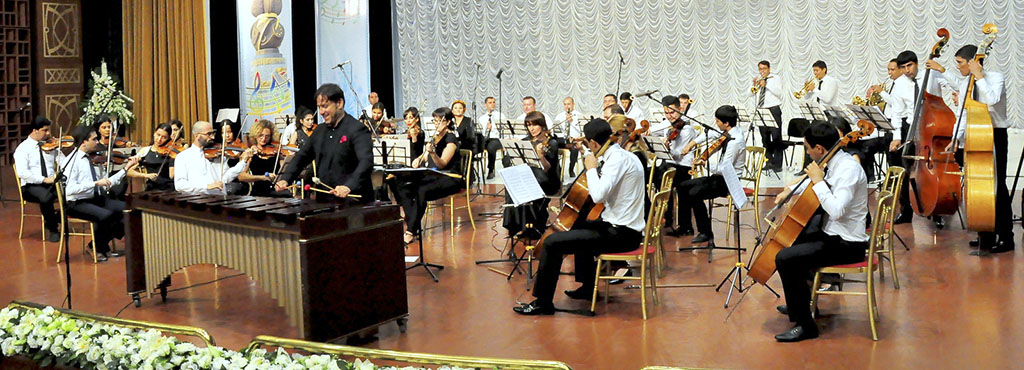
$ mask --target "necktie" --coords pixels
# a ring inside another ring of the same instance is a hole
[[[819,80],[819,82],[817,90],[821,91],[823,82],[823,80]],[[818,97],[816,99],[818,103],[820,103],[822,98]]]
[[[88,162],[88,158],[86,158],[87,163],[90,170],[91,177],[94,183],[93,196],[94,197],[99,197],[100,194],[99,187],[95,185],[95,183],[98,179],[97,180],[97,175],[95,171],[95,167],[90,163]]]
[[[914,83],[914,98],[913,98],[916,104],[917,99],[920,94],[920,88],[917,80],[915,78]]]
[[[763,107],[765,99],[766,86],[762,87],[761,86],[758,96],[758,107]]]
[[[39,148],[40,166],[41,174],[44,178],[48,177],[45,158],[42,150],[40,146]]]

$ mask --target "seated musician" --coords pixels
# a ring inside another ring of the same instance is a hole
[[[78,150],[65,160],[64,164],[66,179],[65,195],[68,207],[67,211],[69,216],[94,222],[94,238],[92,242],[95,249],[97,261],[106,261],[108,257],[116,257],[121,255],[110,250],[109,243],[112,239],[120,239],[124,236],[123,213],[125,206],[123,201],[110,198],[105,194],[110,188],[120,183],[124,178],[127,170],[133,169],[140,162],[138,157],[129,158],[123,169],[112,175],[106,174],[104,164],[94,165],[90,159],[90,155],[101,151],[104,147],[99,143],[97,126],[78,126],[71,132]]]
[[[526,115],[525,123],[530,135],[525,139],[530,141],[540,160],[541,168],[531,167],[532,172],[546,195],[551,196],[556,194],[561,188],[557,141],[551,134],[545,121],[542,113],[534,111]],[[505,208],[503,225],[508,231],[509,235],[515,235],[521,231],[533,240],[539,238],[545,229],[548,217],[547,207],[549,203],[549,199],[545,197],[513,208]],[[506,167],[512,166],[511,156],[519,153],[510,153],[511,155],[504,157]],[[511,195],[506,192],[505,199],[505,204],[512,204]]]
[[[279,151],[280,147],[271,145],[274,134],[274,124],[267,120],[259,120],[252,125],[249,134],[249,141],[253,143],[248,149],[252,154],[244,169],[238,176],[238,181],[250,184],[251,188],[248,195],[255,196],[277,196],[281,197],[288,196],[288,192],[274,192],[273,187],[273,180],[277,177],[276,172],[281,169],[281,161],[289,152]]]
[[[564,112],[559,113],[555,118],[554,124],[562,126],[562,130],[565,136],[568,142],[573,138],[578,138],[582,137],[582,127],[585,122],[579,112],[575,110],[575,103],[573,97],[565,97],[563,101]],[[574,145],[566,145],[570,152],[570,156],[568,172],[570,177],[576,177],[575,168],[579,153],[576,149]]]
[[[314,112],[303,106],[296,107],[295,122],[287,126],[281,136],[280,142],[298,147],[311,135],[316,126]]]
[[[623,149],[616,143],[611,143],[601,157],[603,164],[599,165],[598,160],[592,153],[597,153],[612,135],[611,127],[603,119],[595,119],[586,124],[583,129],[586,140],[586,149],[590,150],[584,160],[590,195],[595,202],[604,204],[605,208],[598,221],[586,222],[584,226],[549,235],[541,246],[541,254],[532,295],[537,298],[533,302],[512,308],[516,313],[527,315],[550,315],[554,313],[553,298],[564,256],[568,254],[575,254],[575,280],[583,284],[577,289],[564,292],[572,299],[590,299],[593,291],[596,266],[595,257],[602,253],[611,253],[635,250],[640,244],[645,223],[643,201],[644,185],[641,165],[636,157]]]
[[[406,133],[409,139],[410,145],[410,151],[409,156],[410,160],[422,155],[425,144],[425,134],[421,126],[420,111],[415,107],[410,107],[404,111],[405,122],[408,129]]]
[[[170,138],[172,143],[177,146],[183,146],[188,144],[183,136],[184,136],[183,123],[179,120],[172,118],[168,123],[171,125],[172,129]]]
[[[51,121],[42,116],[37,116],[28,127],[32,130],[24,141],[17,146],[13,155],[21,186],[22,196],[25,201],[38,204],[43,218],[48,240],[52,242],[60,241],[60,219],[55,207],[56,194],[53,185],[55,178],[55,165],[59,157],[63,156],[59,148],[48,151],[43,150],[42,145],[51,139]],[[58,143],[61,138],[57,138]]]
[[[695,243],[703,243],[713,240],[714,236],[710,218],[704,201],[729,195],[728,187],[722,173],[722,169],[726,166],[732,166],[734,172],[733,176],[738,176],[742,174],[745,168],[746,156],[746,150],[743,131],[737,124],[738,115],[736,109],[730,105],[722,105],[715,112],[715,122],[719,130],[725,132],[729,137],[724,145],[718,150],[721,154],[717,166],[708,165],[708,176],[686,181],[676,187],[682,204],[688,204],[688,208],[692,209],[695,218],[698,235],[690,242]],[[681,152],[684,156],[690,153],[697,142],[693,141],[686,145]],[[714,133],[707,138],[712,141],[720,139],[720,134]],[[693,161],[694,168],[705,164],[698,158]]]
[[[102,150],[115,149],[134,146],[136,144],[129,141],[119,141],[117,136],[117,132],[112,132],[113,128],[113,123],[116,118],[106,114],[100,114],[94,121],[93,126],[97,127],[97,131],[99,143],[99,148]],[[128,183],[127,181],[118,184],[107,191],[107,195],[115,199],[124,200]],[[121,166],[111,163],[111,169],[116,169]],[[114,142],[110,142],[113,136]]]
[[[483,147],[488,152],[487,171],[488,169],[486,178],[489,180],[494,178],[494,174],[496,154],[502,147],[500,140],[500,136],[505,119],[501,112],[496,110],[496,101],[494,97],[487,97],[485,100],[485,106],[487,113],[483,114],[479,119],[480,124],[478,127],[484,140]]]
[[[864,261],[869,238],[864,228],[868,207],[868,192],[866,176],[859,163],[850,154],[839,150],[828,164],[828,174],[824,173],[818,164],[839,140],[839,134],[830,123],[816,122],[806,130],[804,141],[805,149],[814,161],[806,169],[811,188],[806,191],[807,183],[800,189],[785,188],[776,199],[781,202],[790,192],[814,191],[826,215],[818,233],[803,234],[797,244],[781,250],[776,256],[776,264],[783,286],[786,301],[786,305],[777,307],[778,312],[789,316],[789,321],[796,323],[793,328],[774,337],[779,342],[793,342],[818,337],[818,329],[812,317],[809,303],[811,298],[808,278],[817,268]]]
[[[127,176],[131,178],[140,178],[145,179],[145,191],[158,190],[174,190],[174,160],[170,157],[171,145],[170,134],[172,130],[170,123],[161,123],[153,132],[153,145],[141,148],[136,156],[140,158],[139,168],[128,170]]]
[[[458,152],[458,140],[454,133],[454,116],[450,109],[444,107],[436,109],[433,113],[436,132],[430,143],[426,144],[423,154],[412,161],[411,168],[433,168],[437,170],[460,176],[447,176],[436,178],[415,178],[407,177],[403,179],[395,178],[387,182],[398,204],[402,206],[407,228],[404,239],[406,243],[410,243],[415,237],[421,233],[421,223],[427,206],[427,202],[458,193],[465,185],[465,181],[461,176],[461,159]]]
[[[384,108],[383,103],[378,102],[372,105],[370,120],[370,125],[377,134],[394,134],[395,130],[391,122],[386,121],[384,114]]]
[[[673,96],[665,96],[662,100],[665,118],[670,124],[671,129],[666,141],[672,160],[664,162],[655,169],[654,176],[654,186],[660,186],[663,174],[670,168],[675,168],[676,172],[674,176],[673,185],[678,188],[686,181],[691,179],[689,172],[692,166],[693,156],[692,150],[684,153],[684,149],[689,143],[701,140],[692,125],[678,112],[685,112],[685,108],[681,106],[681,100]],[[686,205],[680,205],[677,212],[665,212],[666,224],[671,224],[675,213],[679,215],[679,228],[667,234],[673,236],[693,235],[691,211]],[[674,197],[669,197],[669,210],[673,209]]]
[[[338,85],[329,83],[319,87],[315,94],[319,112],[324,118],[325,123],[317,127],[313,134],[294,156],[279,177],[274,191],[281,191],[298,178],[301,170],[315,161],[315,171],[320,182],[310,185],[330,188],[328,193],[316,193],[317,199],[346,198],[350,194],[360,196],[356,201],[372,201],[373,189],[371,178],[373,159],[371,134],[367,128],[344,111],[345,102],[343,93]],[[334,197],[323,198],[329,194]]]
[[[474,151],[474,153],[478,152],[476,149],[476,127],[471,117],[465,116],[466,108],[466,103],[461,100],[457,100],[452,103],[450,108],[454,116],[453,123],[459,142],[459,149],[464,149]]]
[[[237,164],[231,166],[221,161],[220,155],[208,160],[204,155],[203,149],[210,147],[214,144],[215,131],[211,123],[204,121],[198,121],[192,126],[193,141],[191,146],[177,155],[174,161],[175,172],[174,177],[175,191],[194,194],[225,194],[225,184],[237,178],[242,171],[251,152],[247,151],[242,154]]]

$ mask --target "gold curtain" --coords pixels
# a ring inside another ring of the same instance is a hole
[[[126,93],[135,99],[134,110],[136,120],[132,128],[132,140],[144,144],[150,143],[153,131],[157,125],[175,118],[183,122],[185,143],[190,142],[191,124],[198,120],[210,121],[207,91],[207,64],[205,30],[205,12],[203,0],[122,0],[123,16],[124,60]]]

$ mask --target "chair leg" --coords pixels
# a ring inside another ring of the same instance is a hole
[[[728,210],[726,221],[727,221],[726,229],[726,242],[730,241],[731,234],[728,230],[732,230],[732,226],[733,218],[732,216],[734,211],[733,206],[733,201],[731,197],[729,197],[729,201],[727,206]]]
[[[470,219],[473,230],[477,230],[473,216],[473,213],[471,207],[470,194],[467,190],[466,195],[466,207],[469,218]]]
[[[98,263],[96,249],[96,245],[97,243],[95,237],[95,227],[93,223],[90,223],[90,236],[92,243],[91,242],[92,248],[92,252],[93,260],[94,264]]]
[[[879,275],[879,279],[880,281],[884,281],[884,268],[885,264],[883,263],[879,263],[878,266]],[[877,253],[876,257],[880,259],[885,258],[889,257],[885,254],[884,250],[882,253]]]
[[[898,274],[895,264],[894,250],[890,239],[888,242],[889,246],[888,253],[892,276],[893,276],[894,288],[898,290],[900,289],[900,286]]]
[[[753,196],[754,217],[757,234],[758,236],[762,233],[760,210],[758,198],[759,195],[756,192]]]
[[[608,301],[609,303],[610,289],[610,284],[606,282],[605,286],[604,303],[607,307]],[[607,276],[611,276],[613,273],[611,270],[611,264],[609,263],[605,265],[605,271]]]
[[[450,212],[450,234],[453,238],[455,233],[454,230],[455,226],[454,215],[455,206],[454,205],[454,196],[450,196],[450,208],[449,206]]]
[[[640,283],[641,296],[642,316],[645,321],[647,318],[646,299],[647,293],[647,279],[648,277],[646,269],[646,256],[641,261],[641,265],[640,272],[641,276]]]
[[[44,243],[47,241],[47,235],[45,226],[45,222],[44,218],[40,215],[40,228],[41,238]]]
[[[598,293],[598,288],[600,280],[601,274],[600,275],[602,264],[602,260],[599,258],[597,261],[597,265],[596,270],[595,279],[592,297],[591,308],[591,312],[595,312],[597,295]]]
[[[650,283],[650,287],[655,304],[659,304],[659,299],[657,293],[657,279],[658,277],[654,270],[655,266],[649,264],[648,268],[651,269],[649,277]]]
[[[25,216],[24,212],[24,208],[22,205],[21,213],[19,231],[18,238],[21,239],[23,235],[24,224]]]
[[[812,315],[812,317],[815,316],[819,296],[818,291],[820,287],[821,281],[821,272],[815,272],[814,280],[812,284],[811,291],[811,297],[810,308]]]
[[[876,319],[877,320],[878,316],[876,304],[876,298],[874,292],[874,284],[871,271],[868,271],[866,280],[867,290],[866,294],[867,298],[869,318],[873,340],[877,341],[878,340]]]

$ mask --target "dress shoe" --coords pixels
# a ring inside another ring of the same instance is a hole
[[[486,177],[487,180],[491,180],[495,178],[495,175],[493,170],[489,171]]]
[[[1002,241],[998,241],[989,251],[990,253],[995,254],[1013,251],[1016,245]]]
[[[791,329],[775,336],[775,339],[779,342],[796,342],[808,339],[812,339],[818,337],[818,328],[813,324],[808,325],[796,325]]]
[[[555,311],[554,306],[550,304],[542,304],[535,300],[533,302],[519,306],[513,308],[514,312],[523,315],[531,316],[540,315],[553,315]]]
[[[945,222],[943,218],[939,216],[933,216],[932,219],[936,228],[942,230],[945,226]]]
[[[109,257],[114,258],[123,256],[123,254],[117,251],[113,250],[112,250],[105,254]]]
[[[910,223],[912,220],[913,214],[911,213],[903,212],[894,220],[894,224],[901,224]]]
[[[59,242],[60,240],[60,233],[55,231],[49,231],[47,232],[48,236],[47,240],[50,242]]]
[[[978,248],[980,244],[980,240],[979,238],[975,238],[975,239],[969,241],[969,243],[968,243],[971,248]]]
[[[98,252],[93,252],[92,246],[92,242],[91,241],[87,247],[87,253],[91,256],[95,253],[95,258],[96,262],[104,262],[108,260],[108,258],[105,254],[101,253]]]
[[[564,290],[565,295],[573,299],[582,300],[591,300],[594,291],[594,287],[582,286],[574,290]]]
[[[701,233],[691,240],[691,243],[694,244],[704,243],[712,240],[714,236],[705,233]]]

